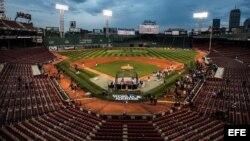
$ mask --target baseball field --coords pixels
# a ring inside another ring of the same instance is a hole
[[[67,58],[66,60],[58,64],[58,67],[65,72],[68,76],[82,87],[85,91],[89,91],[93,94],[98,97],[102,97],[100,94],[107,91],[103,89],[94,83],[90,81],[90,79],[99,75],[107,75],[111,77],[114,77],[116,73],[122,66],[129,65],[134,67],[140,77],[146,76],[156,71],[165,69],[171,66],[175,67],[174,71],[170,72],[169,75],[165,76],[164,79],[167,82],[160,86],[149,91],[149,93],[154,93],[155,95],[159,95],[163,94],[167,87],[171,87],[175,80],[186,74],[187,70],[193,67],[194,63],[195,57],[198,53],[192,50],[177,49],[163,48],[101,48],[97,49],[89,49],[73,51],[68,51],[60,52],[60,54],[66,56]],[[80,73],[76,74],[76,71],[73,66],[78,66]]]

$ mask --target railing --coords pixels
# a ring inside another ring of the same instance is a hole
[[[61,87],[58,82],[57,82],[55,78],[51,78],[49,79],[51,83],[54,87],[57,92],[62,100],[66,102],[67,102],[71,101],[67,94],[66,93]]]

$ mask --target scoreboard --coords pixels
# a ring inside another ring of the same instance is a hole
[[[178,28],[173,29],[175,28],[171,29],[172,28],[169,29],[164,32],[166,34],[164,35],[177,36],[187,36],[188,33],[187,30],[182,29]]]
[[[159,26],[159,25],[139,25],[139,34],[159,34],[159,29],[160,31]]]

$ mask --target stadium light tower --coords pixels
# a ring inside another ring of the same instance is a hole
[[[209,47],[209,53],[211,53],[212,43],[213,29],[213,25],[210,29],[210,34]]]
[[[198,22],[199,26],[198,31],[200,33],[201,32],[202,24],[202,20],[208,17],[208,12],[199,12],[197,13],[193,13],[193,18],[198,19],[199,24]]]
[[[68,5],[58,4],[56,4],[55,7],[58,11],[59,9],[60,15],[60,30],[59,28],[60,32],[60,36],[63,37],[64,35],[64,11],[68,11],[69,8]]]
[[[104,10],[103,9],[103,14],[106,18],[106,37],[109,38],[109,17],[112,17],[113,12],[110,10],[106,10],[108,9]]]

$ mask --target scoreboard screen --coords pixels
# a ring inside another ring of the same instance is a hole
[[[132,29],[118,29],[117,32],[118,35],[135,35],[135,31]]]
[[[159,34],[159,25],[139,25],[139,33],[142,34]]]

